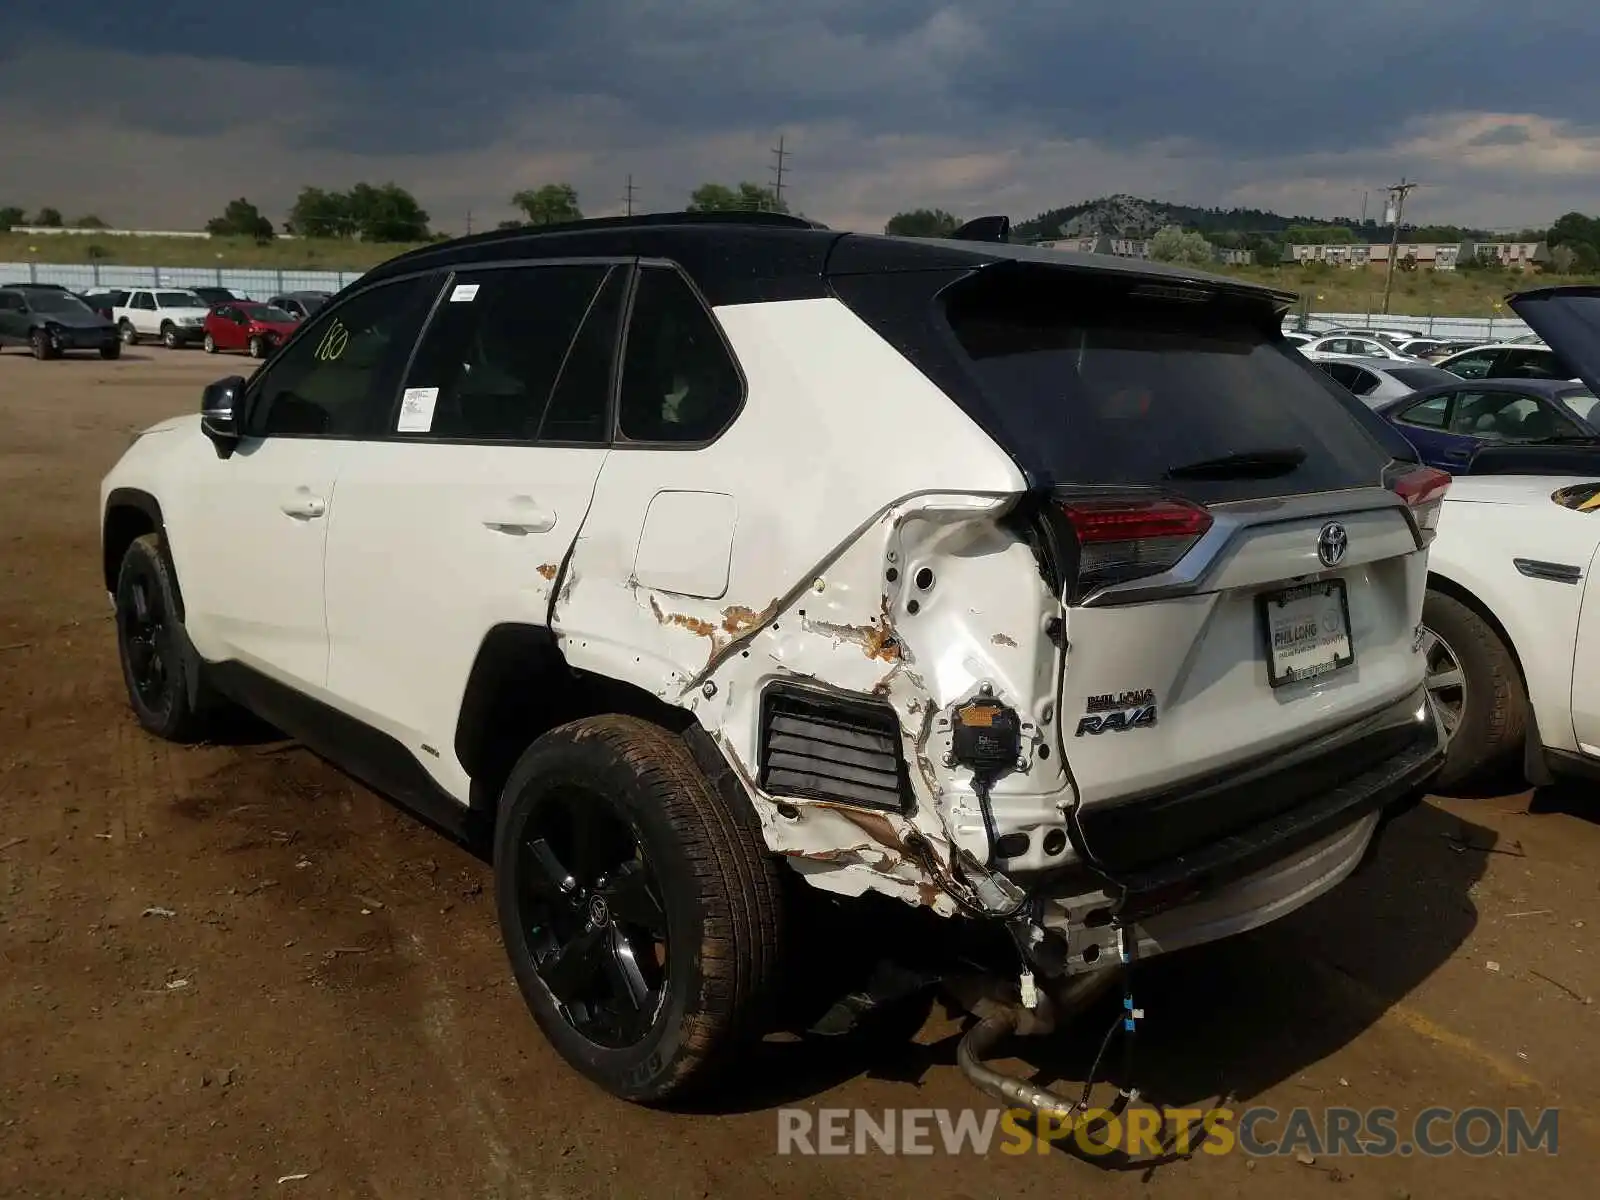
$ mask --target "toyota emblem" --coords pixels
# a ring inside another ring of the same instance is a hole
[[[1330,522],[1322,527],[1317,540],[1317,553],[1322,564],[1327,567],[1336,567],[1345,556],[1348,544],[1348,535],[1344,526],[1336,522]]]

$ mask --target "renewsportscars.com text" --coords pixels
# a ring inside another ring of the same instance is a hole
[[[1068,1144],[1091,1156],[1121,1153],[1131,1158],[1168,1153],[1218,1155],[1347,1157],[1557,1154],[1559,1109],[1426,1108],[1404,1119],[1395,1108],[1294,1108],[1285,1113],[1265,1106],[1246,1109],[1130,1109],[1116,1117],[1101,1108],[1070,1116],[1042,1115],[1035,1121],[1027,1110],[906,1108],[884,1110],[787,1108],[778,1110],[777,1151],[780,1155],[966,1155],[1048,1153],[1051,1143]]]

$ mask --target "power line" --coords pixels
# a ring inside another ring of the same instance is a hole
[[[626,215],[632,217],[634,210],[634,200],[636,189],[633,182],[633,178],[631,172],[627,177],[625,196]]]
[[[775,157],[774,174],[774,208],[781,211],[785,161],[789,155],[784,146],[784,136],[780,134],[777,146],[771,151]]]
[[[1399,238],[1405,200],[1409,193],[1420,184],[1413,182],[1407,182],[1403,176],[1399,183],[1390,186],[1388,207],[1392,209],[1393,224],[1382,306],[1382,313],[1386,316],[1389,312],[1391,292],[1398,254]]]

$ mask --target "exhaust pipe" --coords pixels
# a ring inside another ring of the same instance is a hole
[[[1083,1100],[1070,1101],[1045,1088],[1001,1073],[985,1065],[985,1060],[1003,1040],[1020,1029],[1027,1033],[1050,1032],[1056,1023],[1047,1016],[1043,1021],[1017,1004],[1002,1005],[990,1000],[972,1007],[981,1010],[979,1021],[962,1037],[956,1052],[957,1063],[963,1075],[980,1090],[1013,1108],[1022,1108],[1039,1116],[1066,1117],[1084,1110]],[[1057,994],[1053,1007],[1061,1019],[1068,1018],[1089,1005],[1121,975],[1119,971],[1107,970],[1074,979]]]

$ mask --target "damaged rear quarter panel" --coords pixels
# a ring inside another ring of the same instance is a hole
[[[747,782],[770,846],[821,886],[847,892],[876,888],[921,904],[934,904],[920,846],[947,860],[952,837],[984,858],[988,844],[970,791],[942,761],[949,738],[943,710],[988,681],[1030,724],[1030,745],[1040,742],[1039,718],[1054,700],[1055,656],[1043,624],[1056,611],[1028,549],[994,522],[1025,485],[1014,464],[964,413],[842,304],[826,299],[721,308],[716,313],[749,379],[746,408],[719,441],[695,451],[615,449],[606,460],[587,519],[559,584],[551,621],[573,666],[624,680],[694,711]],[[794,799],[776,805],[755,790],[760,687],[780,677],[889,701],[901,724],[917,804],[905,817]],[[713,492],[733,497],[736,514],[726,594],[714,601],[643,586],[635,575],[646,511],[662,490]],[[996,785],[996,808],[1019,828],[1041,816],[1058,821],[1066,786],[1059,753],[1042,763],[1030,753],[1031,769]],[[914,576],[923,564],[936,574],[932,589],[918,590]]]

